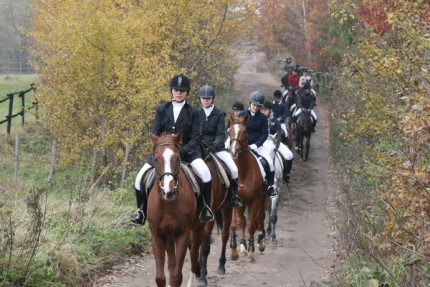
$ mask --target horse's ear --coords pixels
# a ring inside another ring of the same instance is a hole
[[[230,122],[230,123],[234,122],[234,117],[231,113],[227,113],[228,119]]]
[[[155,135],[151,132],[149,132],[150,140],[151,138],[152,143],[154,143],[158,141],[159,137]]]
[[[181,142],[183,134],[183,130],[180,130],[179,132],[175,134],[175,139],[176,143],[180,144],[179,143]]]

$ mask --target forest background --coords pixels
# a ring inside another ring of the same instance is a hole
[[[428,1],[344,0],[188,1],[184,0],[142,1],[113,0],[84,1],[0,0],[0,59],[2,72],[34,71],[35,75],[25,78],[37,81],[37,89],[32,98],[39,103],[40,120],[22,127],[14,125],[14,132],[21,135],[21,159],[19,181],[13,180],[14,134],[1,133],[0,188],[0,286],[46,286],[83,285],[104,268],[126,256],[146,249],[150,240],[147,228],[132,228],[127,224],[134,204],[132,189],[134,177],[150,147],[146,135],[154,107],[161,101],[170,100],[167,84],[172,75],[182,72],[191,77],[193,88],[189,99],[196,104],[196,88],[207,83],[215,87],[220,107],[227,111],[236,97],[231,89],[239,58],[254,48],[264,53],[266,59],[259,64],[259,69],[281,76],[276,59],[290,57],[298,64],[330,74],[332,80],[328,89],[321,93],[324,105],[331,111],[332,130],[330,136],[333,153],[343,173],[343,198],[339,202],[338,235],[340,268],[324,283],[328,286],[426,286],[430,283],[430,213],[429,154],[430,114],[429,83],[430,13]],[[55,179],[48,181],[53,143],[57,143]],[[8,86],[16,76],[6,75],[1,87],[25,89],[23,82]]]

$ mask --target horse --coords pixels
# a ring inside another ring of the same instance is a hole
[[[265,188],[258,163],[255,157],[251,152],[248,146],[248,142],[245,123],[248,121],[248,114],[239,117],[235,117],[228,113],[230,124],[229,134],[230,138],[230,152],[238,168],[239,174],[239,181],[238,194],[242,200],[244,207],[240,208],[234,208],[233,213],[234,220],[232,220],[231,229],[231,240],[230,244],[231,250],[231,260],[238,260],[238,255],[236,238],[237,220],[239,220],[241,229],[240,238],[241,247],[246,250],[248,258],[251,262],[255,262],[254,254],[255,250],[254,241],[254,235],[256,230],[260,231],[257,242],[260,251],[263,252],[265,248],[264,241],[264,216],[266,196]],[[248,211],[248,246],[246,246],[245,233],[246,220],[244,212],[247,207]]]
[[[232,208],[228,199],[228,194],[226,184],[221,180],[212,157],[207,157],[205,161],[211,173],[212,179],[212,193],[211,208],[215,215],[215,220],[218,227],[221,227],[221,241],[222,239],[221,253],[219,259],[219,263],[217,271],[218,274],[225,274],[226,252],[226,248],[230,233],[230,226],[232,219]],[[214,226],[215,222],[213,221],[206,224],[204,230],[205,235],[200,248],[199,262],[200,268],[200,276],[198,280],[198,286],[207,286],[207,261],[210,251],[210,239]]]
[[[268,203],[267,209],[269,216],[269,223],[267,226],[267,235],[270,239],[270,243],[275,244],[277,243],[276,236],[276,230],[277,216],[278,206],[280,198],[283,182],[283,169],[285,168],[281,155],[276,150],[278,140],[277,137],[281,135],[275,134],[276,135],[269,134],[268,139],[264,142],[263,146],[270,151],[271,158],[274,163],[275,174],[274,181],[274,186],[277,191],[277,196],[271,197]]]
[[[199,269],[198,262],[199,248],[204,236],[203,230],[204,224],[199,221],[197,210],[197,200],[190,182],[181,166],[179,153],[182,130],[175,135],[166,134],[159,137],[150,133],[150,138],[152,142],[152,151],[157,182],[152,187],[148,196],[148,207],[147,211],[150,231],[152,236],[152,247],[156,265],[156,273],[155,280],[158,287],[166,287],[166,277],[164,272],[165,256],[167,252],[169,276],[169,287],[180,287],[183,279],[182,270],[188,246],[190,245],[190,254],[191,272],[188,286],[195,286]]]
[[[291,113],[294,111],[292,110],[296,107],[294,106],[297,102],[297,99],[298,97],[294,88],[290,86],[286,91],[287,93],[284,101],[288,111]],[[290,93],[288,93],[288,89],[289,90],[292,89],[292,92]]]
[[[307,109],[301,108],[301,112],[297,120],[295,131],[295,135],[297,150],[298,153],[304,161],[308,160],[310,145],[310,141],[312,133],[312,127],[311,109]],[[305,137],[306,139],[305,147],[307,149],[303,152],[304,142]]]

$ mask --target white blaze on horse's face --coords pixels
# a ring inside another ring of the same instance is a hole
[[[163,199],[168,200],[173,200],[175,195],[175,191],[172,187],[176,185],[175,179],[172,175],[173,173],[171,164],[171,160],[174,153],[170,148],[166,148],[163,152],[162,157],[164,161],[164,173],[168,173],[162,177],[162,195]]]
[[[238,157],[238,155],[240,148],[240,144],[238,141],[234,141],[230,140],[230,152],[234,160],[235,159]],[[239,126],[238,124],[234,124],[233,127],[233,132],[231,138],[232,139],[236,139],[238,138],[239,130]]]

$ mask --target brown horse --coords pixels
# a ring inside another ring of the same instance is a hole
[[[219,274],[225,274],[226,252],[226,247],[230,233],[230,226],[232,219],[232,208],[230,204],[226,185],[221,180],[216,169],[215,164],[212,159],[208,158],[205,161],[211,173],[212,179],[212,193],[211,208],[215,215],[217,225],[221,227],[222,245],[221,253],[219,259],[219,264],[217,272]],[[202,243],[200,249],[199,263],[200,267],[200,276],[197,286],[207,286],[207,261],[210,251],[210,239],[214,226],[215,222],[213,221],[206,224],[204,230],[205,235]]]
[[[245,124],[248,120],[248,113],[240,117],[234,117],[229,113],[230,127],[229,133],[230,137],[230,152],[238,168],[239,174],[239,184],[238,193],[244,205],[244,208],[235,208],[232,215],[238,217],[241,229],[240,240],[241,244],[246,246],[245,235],[246,218],[244,212],[248,207],[248,242],[247,251],[248,257],[252,262],[255,261],[254,256],[255,247],[254,246],[254,236],[256,229],[264,233],[264,218],[266,194],[259,166],[255,157],[249,149],[246,128]],[[237,223],[234,217],[231,226],[231,232],[232,236],[231,243],[231,258],[234,260],[238,258],[236,235]],[[264,251],[264,237],[261,233],[258,238],[258,242],[260,251]]]
[[[203,236],[204,223],[200,223],[197,213],[197,201],[191,185],[185,173],[180,167],[180,160],[179,151],[182,131],[175,135],[167,134],[160,137],[150,134],[155,170],[158,182],[154,184],[148,196],[148,214],[149,226],[152,237],[152,248],[156,263],[156,275],[155,279],[157,286],[166,287],[166,277],[164,272],[165,256],[167,252],[169,276],[169,286],[180,287],[183,279],[182,270],[188,246],[190,245],[191,276],[187,285],[194,286],[197,279],[198,269],[198,255]]]
[[[312,133],[312,127],[311,110],[302,108],[299,117],[298,116],[295,132],[295,137],[297,149],[298,153],[304,161],[308,160],[310,145],[310,141]],[[304,140],[306,139],[305,147],[306,149],[305,151],[303,150],[304,146]]]

